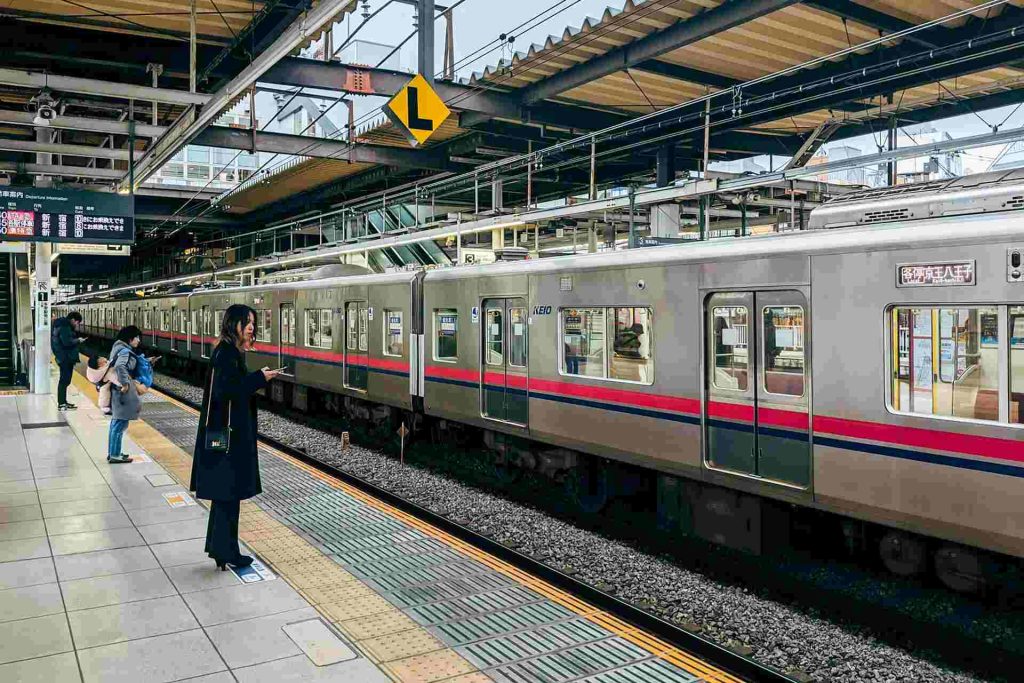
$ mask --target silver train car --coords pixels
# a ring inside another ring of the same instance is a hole
[[[1024,465],[1024,173],[999,173],[913,187],[855,193],[815,210],[807,231],[652,249],[383,275],[368,275],[115,301],[93,300],[74,306],[84,312],[88,333],[107,338],[128,322],[142,327],[147,345],[196,362],[209,355],[220,311],[233,302],[245,303],[259,311],[252,367],[288,365],[290,374],[272,388],[272,398],[306,408],[312,392],[327,406],[392,425],[404,419],[457,438],[479,430],[505,463],[570,477],[587,503],[595,507],[631,487],[638,471],[654,482],[661,525],[669,532],[691,534],[755,552],[762,552],[794,509],[833,512],[848,543],[872,548],[895,573],[910,575],[932,568],[944,583],[960,591],[983,587],[992,552],[1015,564],[1024,556],[1024,510],[1018,498]]]

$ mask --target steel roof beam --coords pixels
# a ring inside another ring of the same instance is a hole
[[[437,170],[447,169],[451,166],[443,154],[434,153],[430,149],[416,150],[399,147],[359,143],[353,146],[343,141],[297,135],[246,130],[222,126],[210,126],[193,139],[194,144],[238,150],[263,152],[317,158],[325,158],[358,163],[384,164],[410,168],[421,168]]]
[[[65,76],[6,68],[0,68],[0,84],[39,90],[46,88],[59,92],[66,92],[123,99],[185,106],[205,104],[209,99],[209,95],[169,89],[110,82],[100,80]]]
[[[49,123],[49,127],[55,129],[77,130],[98,133],[108,135],[130,135],[130,123],[104,119],[60,115]],[[0,123],[36,127],[34,114],[30,112],[7,110],[0,110]],[[165,126],[156,126],[135,122],[135,135],[142,137],[157,137],[167,131]]]
[[[13,173],[23,173],[35,175],[64,176],[90,178],[104,180],[120,180],[124,172],[116,169],[89,168],[91,167],[29,163],[7,162],[0,162],[0,172]]]
[[[67,156],[90,158],[98,158],[125,161],[129,161],[129,150],[104,148],[85,145],[40,142],[33,140],[0,139],[0,150],[16,152],[56,154]]]
[[[731,0],[664,29],[555,74],[525,88],[523,98],[524,103],[529,104],[556,96],[561,93],[691,44],[794,4],[799,0]],[[642,5],[633,11],[641,14],[644,10]]]
[[[435,90],[451,109],[460,111],[459,126],[466,128],[476,126],[494,118],[581,130],[591,130],[612,125],[628,119],[625,115],[580,106],[543,102],[531,107],[523,107],[519,92],[505,92],[439,80],[434,83]],[[261,78],[261,82],[297,87],[303,87],[385,97],[392,97],[408,84],[413,74],[387,69],[363,67],[296,57],[290,57],[281,60]]]
[[[843,19],[848,19],[881,31],[885,33],[894,33],[903,31],[914,26],[912,23],[848,0],[804,0],[804,4]],[[943,34],[949,30],[942,28],[931,28],[908,35],[905,39],[925,47],[934,48],[945,44],[949,40]]]
[[[655,59],[650,59],[628,67],[631,69],[687,81],[695,84],[708,86],[719,89],[730,88],[743,82],[730,77]]]

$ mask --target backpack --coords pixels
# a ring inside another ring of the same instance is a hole
[[[135,367],[130,372],[131,378],[148,388],[152,387],[153,381],[153,368],[151,363],[144,355],[136,353],[128,349],[123,349],[111,360],[111,364],[115,363],[121,352],[127,352],[136,360]]]

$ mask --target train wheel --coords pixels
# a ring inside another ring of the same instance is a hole
[[[962,593],[975,594],[982,592],[985,586],[985,576],[983,563],[978,553],[966,547],[949,544],[939,548],[934,557],[935,574],[944,585],[954,591]]]
[[[883,564],[891,572],[899,576],[907,577],[921,574],[927,567],[928,552],[924,540],[911,534],[895,530],[887,530],[879,541],[879,554]]]
[[[596,514],[606,507],[611,497],[610,468],[598,458],[588,457],[571,470],[566,478],[566,488],[569,495],[581,510],[589,514]]]

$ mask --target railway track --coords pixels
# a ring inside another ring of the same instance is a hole
[[[310,455],[303,449],[297,448],[274,437],[261,433],[258,437],[261,443],[296,459],[475,547],[595,606],[672,645],[752,683],[798,683],[806,678],[789,676],[671,623],[562,572],[540,561],[506,546],[448,518],[353,474]],[[197,413],[200,405],[168,387],[154,385],[153,389]]]

